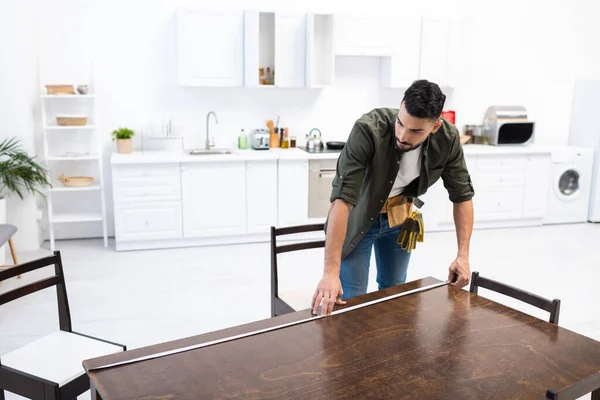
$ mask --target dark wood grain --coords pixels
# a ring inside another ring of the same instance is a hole
[[[140,398],[191,399],[210,398],[297,399],[543,399],[549,387],[561,391],[600,372],[600,343],[463,290],[446,286],[303,324],[172,356],[89,373],[103,400]],[[228,336],[308,317],[311,311],[306,310],[255,323],[84,362],[86,368]],[[348,300],[347,306],[438,282],[429,278]]]

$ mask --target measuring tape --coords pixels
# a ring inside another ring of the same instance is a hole
[[[245,333],[211,341],[171,350],[148,355],[91,368],[87,371],[92,371],[111,368],[134,363],[158,358],[202,348],[264,333],[297,325],[327,317],[322,315],[316,315],[316,316],[284,324]],[[331,316],[340,314],[386,301],[404,296],[429,290],[448,285],[450,282],[442,282],[430,285],[400,293],[379,299],[374,300],[357,305],[348,307],[334,311],[330,314]]]

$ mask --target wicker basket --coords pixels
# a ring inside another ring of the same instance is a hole
[[[66,177],[62,173],[57,179],[62,182],[65,187],[88,187],[93,185],[94,181],[94,177],[80,176],[70,176]]]
[[[61,126],[85,126],[87,123],[87,117],[85,116],[80,116],[76,115],[70,116],[65,115],[63,116],[56,116],[56,120],[58,125]]]
[[[75,90],[73,86],[74,85],[46,85],[47,93],[50,95],[55,95],[66,94],[73,95],[75,94]]]

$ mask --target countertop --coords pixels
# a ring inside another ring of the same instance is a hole
[[[337,159],[340,152],[314,153],[309,153],[298,148],[284,149],[278,148],[266,150],[244,150],[232,149],[234,154],[214,155],[191,155],[181,152],[148,151],[125,154],[113,153],[111,157],[111,164],[117,165],[122,164],[170,163],[207,162],[269,160],[301,160],[324,159]],[[551,153],[552,149],[544,146],[528,145],[506,145],[502,146],[476,145],[471,144],[463,146],[465,156],[524,154],[538,154]]]

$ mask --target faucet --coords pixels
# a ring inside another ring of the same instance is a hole
[[[209,129],[209,125],[210,115],[212,114],[214,117],[216,123],[218,124],[218,122],[217,115],[212,111],[211,111],[207,114],[206,125],[206,132],[205,149],[208,150],[210,149]]]

